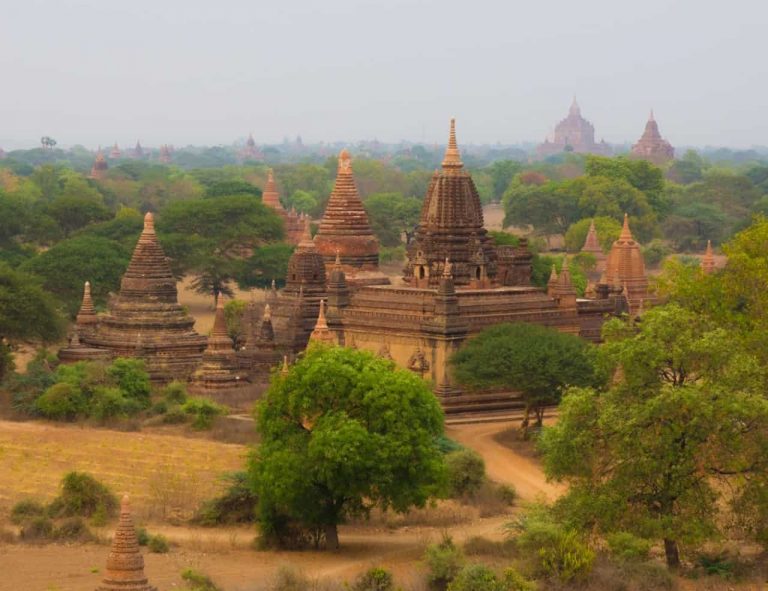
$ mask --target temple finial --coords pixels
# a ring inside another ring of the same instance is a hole
[[[457,144],[455,126],[455,118],[450,119],[450,126],[449,139],[442,164],[443,168],[460,168],[463,166]]]
[[[154,218],[152,212],[147,212],[144,217],[144,224],[143,228],[144,232],[150,232],[154,233]]]
[[[351,172],[351,157],[347,149],[342,149],[339,154],[338,161],[338,173],[347,173]]]
[[[629,217],[626,212],[624,215],[624,220],[622,230],[619,239],[622,240],[631,240],[633,239],[631,231],[629,225]]]
[[[308,248],[306,247],[314,248],[314,242],[312,238],[311,233],[309,217],[305,217],[304,220],[302,235],[301,240],[298,246]]]
[[[263,316],[263,320],[270,320],[271,318],[271,308],[268,302],[265,306]]]
[[[649,121],[653,122],[654,121],[655,121],[654,113],[653,109],[650,110]]]

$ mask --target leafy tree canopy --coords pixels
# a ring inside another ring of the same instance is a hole
[[[402,243],[402,234],[408,236],[413,234],[414,228],[418,223],[422,205],[422,201],[414,197],[405,197],[399,193],[377,193],[368,197],[365,202],[365,207],[371,223],[372,228],[383,246],[396,246]]]

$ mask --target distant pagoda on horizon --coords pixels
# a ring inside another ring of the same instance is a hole
[[[638,142],[632,146],[630,153],[630,157],[638,159],[645,159],[656,165],[662,165],[674,158],[674,149],[670,143],[662,138],[652,109],[650,115],[645,127],[644,132]]]
[[[263,154],[256,144],[252,133],[250,133],[244,147],[240,152],[240,158],[244,161],[260,161],[264,159]]]
[[[583,117],[575,95],[567,117],[559,122],[555,127],[554,134],[537,147],[537,156],[544,157],[565,152],[570,152],[587,154],[610,155],[612,148],[603,140],[596,144],[594,125]]]
[[[97,152],[96,156],[89,175],[89,178],[97,180],[101,180],[105,178],[109,167],[105,157],[100,147]]]

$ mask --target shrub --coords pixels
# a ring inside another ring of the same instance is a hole
[[[200,397],[191,397],[183,404],[182,408],[184,412],[193,417],[192,425],[193,429],[200,430],[205,430],[210,429],[215,418],[225,413],[226,408],[208,399]]]
[[[465,560],[463,553],[460,549],[455,546],[451,538],[446,536],[439,544],[434,544],[427,547],[424,559],[428,570],[428,580],[431,585],[438,589],[445,589],[450,582],[454,579],[464,566]]]
[[[402,245],[391,247],[384,246],[380,248],[380,264],[396,263],[405,260],[406,256],[406,248]]]
[[[45,417],[53,420],[70,421],[74,420],[80,415],[85,414],[86,408],[86,400],[81,390],[74,385],[64,382],[60,382],[50,387],[36,400],[35,405],[37,411]]]
[[[151,537],[149,533],[147,532],[146,528],[140,527],[136,529],[137,541],[140,546],[147,546]]]
[[[638,537],[628,532],[615,532],[608,535],[606,539],[611,555],[619,559],[627,561],[642,561],[647,559],[651,548],[651,543],[647,540]]]
[[[502,484],[498,485],[497,492],[501,500],[508,505],[513,505],[517,498],[517,492],[513,485],[507,484]]]
[[[462,450],[466,448],[456,441],[451,439],[444,435],[440,435],[437,439],[437,445],[441,453],[446,454],[457,451]]]
[[[173,381],[168,384],[159,392],[168,403],[176,405],[180,405],[187,401],[187,391],[185,383],[178,381]]]
[[[150,380],[143,360],[135,358],[116,358],[107,369],[107,374],[115,383],[126,399],[135,401],[139,404],[141,408],[148,408],[150,401]]]
[[[55,528],[52,534],[53,539],[64,541],[89,541],[95,538],[81,517],[73,517],[65,520]]]
[[[150,410],[150,414],[155,415],[165,415],[168,411],[168,403],[164,400],[160,400],[153,405]]]
[[[22,527],[19,535],[21,540],[26,541],[36,541],[49,539],[52,535],[54,529],[52,521],[46,517],[34,517],[25,523]]]
[[[117,511],[118,501],[114,494],[103,484],[88,473],[70,472],[61,480],[62,492],[53,502],[50,507],[51,515],[59,517],[77,516],[90,517],[102,508],[108,517],[114,517]]]
[[[91,518],[91,524],[96,527],[102,527],[106,525],[108,518],[106,507],[102,504],[98,505],[96,510],[93,514]]]
[[[141,402],[135,399],[126,397],[120,389],[115,387],[96,387],[90,405],[90,416],[99,420],[103,420],[123,416],[131,416],[137,414],[142,408]]]
[[[251,487],[246,472],[235,472],[224,476],[231,484],[223,495],[204,503],[193,520],[200,525],[211,526],[226,524],[247,523],[252,523],[256,521],[256,514],[255,509],[258,499]]]
[[[383,568],[375,567],[370,569],[359,577],[351,588],[352,591],[392,591],[394,587],[392,574]]]
[[[179,406],[170,408],[166,414],[162,417],[163,423],[168,424],[180,424],[186,422],[188,417],[187,413]]]
[[[45,507],[39,502],[32,500],[24,500],[17,503],[12,507],[11,512],[10,519],[13,524],[20,525],[34,518],[40,517],[44,517],[46,513]]]
[[[167,540],[162,534],[157,534],[150,537],[148,541],[147,546],[148,550],[153,553],[167,553],[170,548],[169,544]]]
[[[192,569],[186,569],[181,574],[181,578],[187,585],[188,591],[221,591],[208,576]]]
[[[307,591],[311,586],[308,578],[295,568],[287,566],[281,566],[276,573],[274,583],[272,586],[272,591]]]
[[[472,564],[464,567],[447,587],[447,591],[504,591],[494,572],[487,566],[480,564]]]
[[[645,264],[649,267],[655,267],[659,265],[665,257],[671,253],[671,249],[660,240],[654,239],[646,246],[641,248]]]
[[[525,578],[513,568],[509,568],[505,570],[502,580],[502,589],[505,591],[536,591],[537,587],[536,583]]]
[[[449,453],[445,459],[447,470],[451,497],[473,496],[479,491],[485,480],[485,465],[481,456],[475,451],[469,449],[465,449]]]

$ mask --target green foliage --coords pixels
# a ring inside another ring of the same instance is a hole
[[[77,541],[84,542],[93,540],[94,536],[83,519],[81,517],[75,516],[66,519],[56,526],[52,533],[51,537],[58,541]]]
[[[37,399],[42,392],[55,383],[56,379],[52,366],[57,359],[44,348],[37,351],[34,358],[27,365],[27,371],[22,374],[14,372],[7,376],[2,385],[12,394],[12,405],[15,411],[27,415],[37,415],[36,404]],[[0,349],[0,354],[3,354],[3,349]]]
[[[255,287],[268,288],[274,279],[279,286],[283,284],[287,274],[288,262],[294,249],[293,245],[279,242],[265,245],[253,250],[253,254],[244,260],[237,267],[234,277],[241,289]]]
[[[149,376],[146,370],[145,362],[141,359],[133,358],[117,358],[107,367],[107,374],[114,382],[119,390],[126,398],[131,399],[146,407],[149,405],[150,397],[150,381]]]
[[[338,545],[336,525],[350,515],[366,514],[373,506],[403,512],[414,506],[421,506],[443,486],[444,466],[435,439],[442,433],[443,411],[426,383],[410,372],[397,369],[392,362],[363,351],[334,347],[312,346],[292,367],[287,375],[275,375],[269,389],[257,408],[257,424],[262,440],[252,460],[250,471],[259,500],[259,514],[263,532],[275,533],[276,520],[281,513],[307,530],[323,530],[330,548]]]
[[[533,285],[545,289],[551,274],[553,264],[559,275],[562,270],[565,258],[564,256],[558,256],[534,254],[532,262],[532,273],[531,280]],[[579,296],[583,296],[585,292],[587,284],[587,273],[595,266],[596,260],[592,256],[587,253],[581,253],[571,258],[568,263],[571,277],[571,283]]]
[[[168,403],[180,405],[187,401],[187,391],[186,384],[181,381],[172,381],[161,389],[160,394]]]
[[[463,568],[449,584],[446,591],[504,591],[493,570],[486,566],[481,564],[469,564]]]
[[[148,541],[147,546],[149,552],[154,553],[159,553],[161,554],[169,552],[170,548],[169,544],[167,540],[162,534],[157,534],[150,537]]]
[[[655,239],[642,248],[642,252],[645,264],[648,267],[657,267],[671,252],[670,248],[666,244],[659,240]]]
[[[625,561],[641,561],[647,559],[651,548],[651,543],[647,540],[638,537],[628,532],[622,531],[609,533],[606,537],[606,541],[610,550],[611,554],[615,557]]]
[[[492,200],[496,202],[500,201],[505,192],[516,175],[522,171],[522,163],[511,160],[497,160],[487,167],[486,171],[490,174],[492,185]]]
[[[34,518],[46,516],[46,510],[45,506],[38,502],[33,500],[24,500],[15,504],[11,510],[10,519],[13,524],[20,525]]]
[[[146,528],[138,527],[136,529],[136,533],[137,539],[139,546],[145,546],[148,544],[151,537],[149,533],[147,532]]]
[[[444,537],[440,543],[430,545],[426,548],[424,561],[428,571],[427,577],[429,583],[438,589],[445,589],[456,577],[463,568],[465,564],[465,558],[463,552],[455,545],[450,537]]]
[[[181,407],[186,414],[193,417],[192,424],[192,428],[196,430],[207,430],[211,428],[216,417],[223,415],[227,412],[227,408],[203,397],[189,397]]]
[[[765,527],[766,500],[761,492],[766,485],[765,455],[768,450],[768,402],[765,398],[766,370],[746,349],[738,335],[724,330],[698,314],[672,304],[648,310],[638,327],[617,319],[604,324],[605,345],[600,349],[600,363],[606,373],[617,376],[607,391],[573,388],[563,397],[557,424],[545,430],[540,440],[548,476],[569,483],[568,493],[558,501],[559,509],[575,527],[605,532],[626,531],[643,538],[665,540],[668,565],[676,568],[679,542],[689,547],[724,534],[722,517],[729,505],[746,528],[759,538]]]
[[[55,384],[49,388],[36,400],[35,409],[43,416],[50,419],[62,421],[72,421],[85,414],[87,410],[87,400],[81,391],[76,386],[64,382]]]
[[[21,528],[19,534],[20,539],[28,542],[43,541],[49,539],[53,536],[54,528],[53,522],[47,517],[39,516],[41,517],[35,517],[26,522]]]
[[[380,567],[373,567],[358,577],[358,578],[351,587],[351,591],[394,591],[393,575],[390,572]]]
[[[450,360],[455,375],[459,383],[472,387],[500,387],[521,391],[526,404],[526,413],[522,427],[527,430],[530,412],[535,413],[538,425],[542,423],[544,406],[558,402],[562,392],[568,385],[589,385],[595,383],[594,352],[592,347],[576,336],[562,333],[547,327],[521,323],[498,325],[485,330],[467,342]]]
[[[402,244],[402,235],[411,234],[418,223],[422,204],[422,200],[414,197],[405,197],[400,193],[378,193],[369,196],[365,201],[365,208],[368,214],[372,228],[383,247],[393,247]]]
[[[230,484],[224,494],[203,504],[194,519],[196,523],[206,526],[212,526],[256,522],[256,507],[258,500],[252,489],[252,484],[248,478],[248,474],[244,472],[235,472],[224,476]]]
[[[452,452],[459,451],[465,449],[465,447],[455,440],[449,438],[443,434],[441,434],[436,441],[438,448],[442,454],[448,454]]]
[[[187,591],[222,591],[208,576],[192,569],[185,569],[181,574],[182,580],[186,583]]]
[[[90,517],[99,510],[104,510],[109,517],[113,517],[117,514],[118,502],[114,494],[103,484],[87,473],[74,471],[66,474],[61,483],[61,494],[50,504],[50,512],[53,517]]]
[[[247,306],[246,302],[235,299],[227,302],[224,306],[224,311],[227,328],[227,334],[232,340],[235,347],[239,341],[243,341],[245,328],[243,324],[243,319]]]
[[[143,408],[141,402],[135,399],[130,398],[122,391],[116,387],[106,387],[100,386],[95,389],[88,405],[87,411],[90,417],[103,421],[123,416],[131,416],[136,414]]]
[[[733,577],[735,566],[726,553],[703,553],[696,557],[697,564],[702,568],[707,575],[720,577],[726,579],[730,579]]]
[[[536,583],[527,579],[513,568],[509,568],[504,571],[502,582],[502,589],[505,591],[537,591],[538,587]]]
[[[447,454],[445,460],[448,475],[449,493],[451,497],[472,497],[479,491],[485,481],[485,465],[481,456],[473,450],[463,449]]]
[[[618,239],[623,226],[615,218],[601,216],[603,217],[589,218],[582,219],[571,225],[565,234],[565,243],[566,249],[570,252],[579,252],[584,245],[591,223],[594,221],[596,231],[599,243],[604,253],[608,253],[614,241]]]
[[[391,263],[404,262],[406,258],[406,249],[404,245],[400,245],[393,247],[381,247],[379,257],[381,264],[387,264]]]

